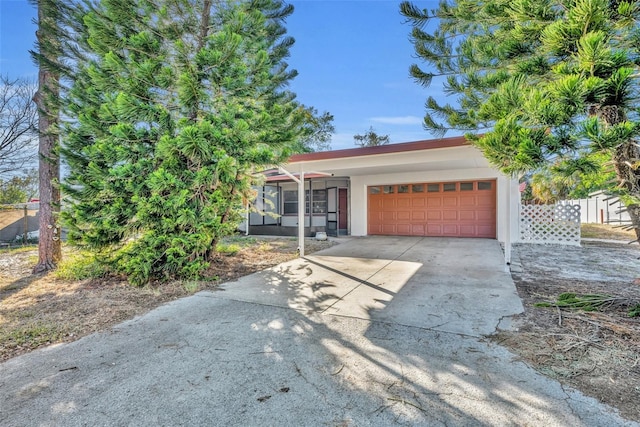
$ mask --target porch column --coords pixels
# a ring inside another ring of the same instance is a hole
[[[512,239],[511,235],[512,221],[512,198],[511,194],[512,188],[512,179],[510,176],[507,182],[506,212],[507,218],[507,223],[505,241],[505,261],[507,265],[510,265],[511,259]]]
[[[305,252],[305,240],[305,197],[304,172],[301,165],[300,169],[300,173],[298,181],[298,226],[299,256],[304,258]]]
[[[300,166],[300,173],[299,177],[296,177],[291,173],[285,169],[281,165],[278,170],[283,173],[289,177],[298,184],[298,235],[299,247],[298,249],[300,258],[304,256],[304,234],[305,216],[304,177],[304,173],[302,163]]]

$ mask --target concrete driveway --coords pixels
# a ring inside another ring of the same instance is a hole
[[[167,304],[141,317],[70,344],[54,346],[12,359],[0,366],[0,418],[3,426],[161,425],[354,426],[425,425],[429,426],[488,425],[638,425],[619,418],[611,409],[535,372],[501,347],[483,340],[480,335],[493,332],[497,326],[508,327],[507,317],[522,309],[502,260],[499,243],[487,239],[371,238],[354,239],[302,260],[296,260],[225,285],[219,292],[204,292]]]
[[[368,237],[353,240],[306,257],[224,285],[224,292],[216,297],[292,308],[306,313],[311,312],[386,322],[472,336],[491,335],[504,317],[520,313],[523,309],[498,242],[494,240],[408,237]],[[507,322],[503,322],[502,329],[509,327]]]

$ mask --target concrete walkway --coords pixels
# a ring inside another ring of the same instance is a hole
[[[493,331],[503,317],[522,310],[513,285],[502,264],[500,247],[496,241],[416,238],[358,238],[301,260],[296,260],[225,285],[221,291],[201,293],[167,304],[141,317],[70,344],[54,346],[12,359],[0,366],[0,423],[4,426],[160,425],[355,426],[424,425],[428,426],[539,425],[591,426],[596,425],[638,425],[620,418],[607,407],[535,372],[501,347],[483,340],[479,335]]]

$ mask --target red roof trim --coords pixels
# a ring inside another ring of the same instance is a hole
[[[462,146],[470,144],[464,136],[453,137],[437,139],[393,144],[371,147],[364,147],[312,153],[297,154],[290,157],[289,163],[293,163],[307,161],[322,160],[384,154],[423,150],[454,147]]]
[[[270,176],[266,177],[266,181],[268,182],[287,181],[293,181],[289,176],[285,175],[273,175],[275,176]],[[331,177],[325,174],[315,174],[311,173],[309,174],[305,174],[304,177],[305,179],[324,178]],[[294,176],[296,176],[299,178],[299,174],[295,173],[294,172]]]

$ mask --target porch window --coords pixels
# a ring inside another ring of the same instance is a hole
[[[327,212],[327,193],[326,189],[318,189],[313,191],[313,201],[312,199],[313,207],[313,214],[323,214]],[[308,214],[308,208],[307,211]]]
[[[297,191],[293,190],[284,190],[283,193],[283,214],[298,214],[298,206]]]
[[[283,214],[287,215],[290,214],[298,214],[298,199],[297,190],[285,190],[283,193]],[[313,190],[313,198],[312,202],[313,206],[313,214],[322,214],[326,213],[327,199],[327,194],[326,189]],[[309,215],[309,206],[310,202],[309,197],[309,190],[305,190],[305,213]]]

